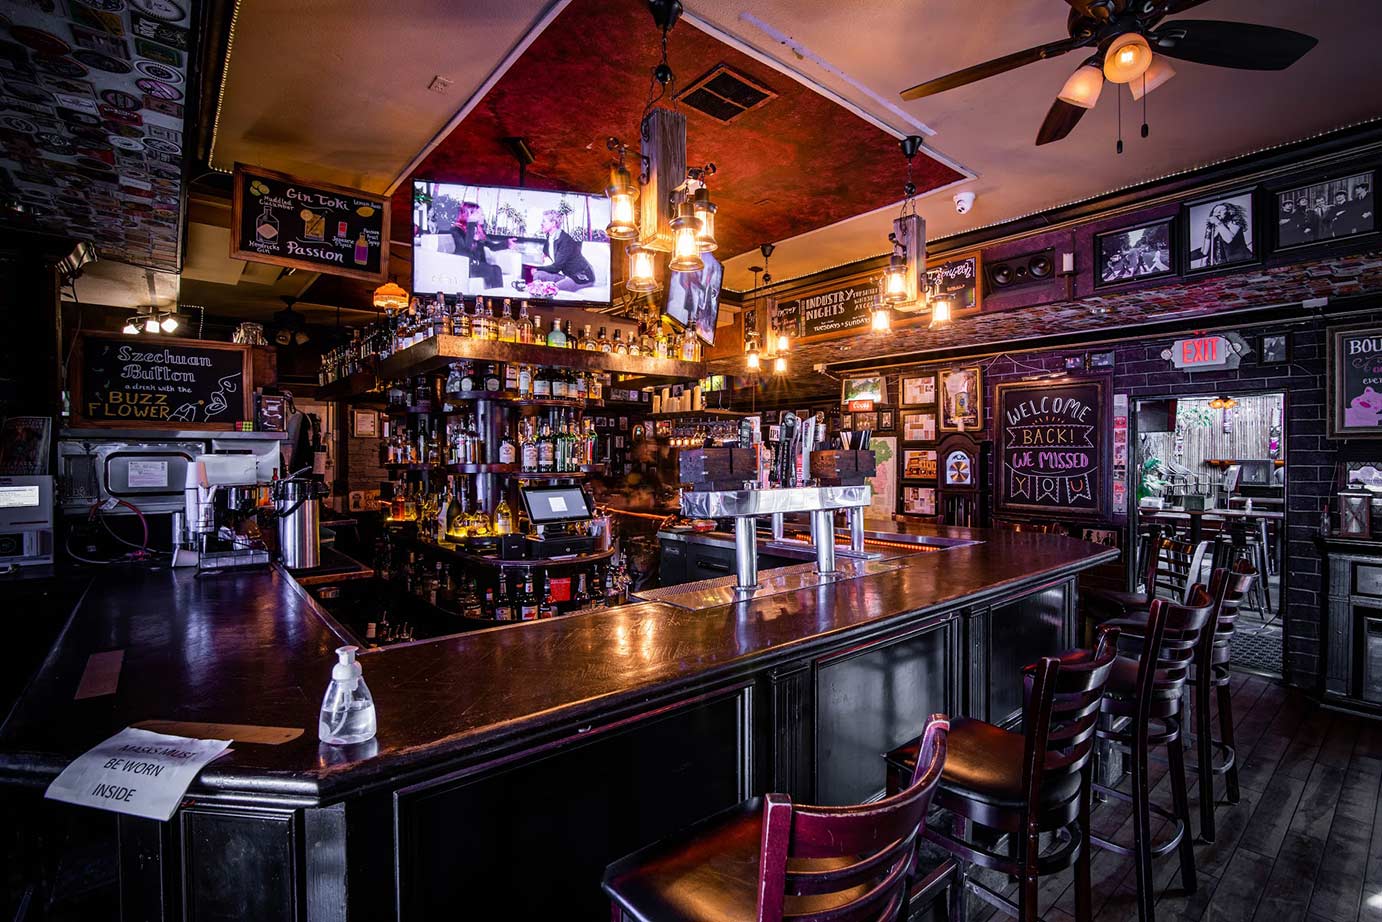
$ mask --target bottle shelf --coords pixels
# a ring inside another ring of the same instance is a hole
[[[516,465],[495,463],[473,464],[385,463],[384,467],[391,471],[429,471],[464,474],[491,474],[511,476],[517,479],[541,480],[548,479],[581,479],[593,473],[603,473],[607,465],[600,463],[580,466],[577,471],[559,472],[524,471]]]
[[[579,410],[604,407],[604,400],[553,398],[523,398],[518,396],[516,392],[484,392],[477,396],[448,396],[448,401],[454,404],[462,404],[488,402],[505,406],[522,407],[542,407],[575,409]],[[459,415],[472,411],[466,407],[447,410],[440,405],[426,410],[394,406],[387,408],[387,414],[396,417],[417,416]]]
[[[648,384],[696,381],[706,376],[706,364],[702,362],[686,362],[676,359],[625,355],[534,344],[511,343],[458,337],[453,335],[438,335],[426,339],[391,355],[378,365],[378,376],[385,381],[442,370],[455,361],[468,360],[526,364],[575,370],[596,371],[632,376]]]
[[[743,411],[719,408],[704,408],[699,410],[672,412],[649,413],[643,418],[652,420],[673,419],[686,420],[688,424],[698,419],[717,418],[730,418],[739,419],[755,414]]]
[[[358,372],[318,386],[314,396],[321,399],[342,399],[365,396],[369,394],[383,398],[383,392],[378,389],[378,379],[373,369]]]
[[[494,556],[471,553],[456,547],[448,547],[432,541],[414,538],[411,543],[417,548],[468,563],[504,569],[559,568],[568,566],[577,567],[602,562],[614,556],[615,552],[613,548],[605,550],[553,558],[534,558],[504,559]],[[511,622],[495,622],[502,624]]]

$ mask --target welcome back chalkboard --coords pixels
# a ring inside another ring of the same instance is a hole
[[[252,390],[250,348],[246,345],[189,339],[82,333],[74,359],[72,419],[74,423],[118,427],[192,429],[196,428],[229,429],[252,416]]]
[[[310,182],[282,173],[236,163],[233,179],[231,255],[236,258],[379,282],[386,278],[388,258],[389,199],[322,182]]]
[[[1328,330],[1329,436],[1333,438],[1382,438],[1382,326],[1342,328]]]
[[[999,512],[1046,513],[1059,518],[1102,515],[1106,508],[1108,435],[1110,428],[1105,422],[1105,379],[1087,379],[1067,382],[1000,384],[997,389],[995,416],[999,468],[996,480],[996,506]]]

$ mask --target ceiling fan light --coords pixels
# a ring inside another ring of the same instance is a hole
[[[1169,81],[1177,72],[1166,57],[1154,54],[1150,64],[1140,79],[1133,80],[1129,85],[1133,100],[1137,100]]]
[[[1115,83],[1128,83],[1141,76],[1149,67],[1153,54],[1145,37],[1136,32],[1128,32],[1113,40],[1106,51],[1103,66],[1103,73],[1108,80]]]
[[[1104,71],[1095,64],[1084,64],[1075,70],[1067,80],[1058,96],[1060,100],[1074,106],[1086,109],[1093,109],[1100,96],[1104,80]]]

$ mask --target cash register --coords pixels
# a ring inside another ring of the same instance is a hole
[[[529,545],[527,556],[531,558],[553,558],[590,552],[594,550],[596,538],[588,533],[588,524],[594,515],[594,505],[588,493],[581,486],[573,484],[549,485],[529,485],[520,488],[521,501],[532,528],[526,539]]]

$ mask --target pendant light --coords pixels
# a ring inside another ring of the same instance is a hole
[[[875,333],[884,333],[891,330],[891,309],[885,301],[880,301],[873,310],[871,318],[871,330]]]
[[[746,367],[749,372],[756,373],[761,370],[761,359],[756,337],[756,333],[750,333],[748,337],[748,343],[746,351]]]
[[[1060,100],[1074,106],[1086,109],[1094,108],[1100,96],[1105,79],[1103,71],[1095,59],[1086,62],[1076,69],[1067,80],[1058,96]]]
[[[899,240],[896,230],[887,234],[892,252],[884,272],[879,304],[873,310],[871,326],[873,331],[880,333],[891,329],[891,305],[904,303],[915,298],[909,279],[912,258],[923,258],[924,253],[910,254],[904,242]],[[906,181],[904,185],[904,198],[898,219],[893,223],[896,229],[907,217],[916,215],[915,197],[918,190],[913,180],[913,162],[923,143],[922,137],[913,135],[900,140],[899,145],[906,159]]]
[[[769,355],[787,354],[790,349],[790,338],[785,328],[774,323],[769,327],[768,344]],[[762,282],[764,286],[771,285],[772,277],[768,270],[770,259],[775,249],[775,243],[765,243],[760,245],[759,249],[764,259]]]
[[[404,310],[408,306],[409,300],[408,293],[392,279],[375,289],[373,295],[373,305],[375,309],[390,313]]]
[[[618,161],[610,164],[610,183],[605,190],[610,202],[611,217],[606,229],[607,236],[615,240],[630,240],[638,238],[638,229],[634,203],[638,196],[638,189],[624,163],[626,146],[611,136],[607,141],[607,148],[618,153]]]
[[[1135,101],[1166,83],[1175,76],[1176,72],[1168,59],[1161,55],[1153,54],[1151,62],[1146,71],[1142,74],[1140,79],[1133,80],[1129,85],[1132,97]]]
[[[673,247],[672,256],[668,264],[669,269],[675,272],[700,272],[705,266],[700,254],[701,250],[698,238],[699,225],[692,202],[684,200],[678,207],[678,214],[670,223],[673,235]]]
[[[907,261],[906,256],[898,252],[900,246],[895,239],[895,235],[889,234],[894,246],[894,251],[885,270],[882,299],[886,304],[901,303],[907,301]]]
[[[658,286],[655,273],[654,262],[654,251],[640,244],[635,243],[628,246],[627,250],[629,257],[630,272],[625,284],[629,290],[637,292],[651,292],[656,290]]]
[[[156,334],[160,332],[160,324],[158,319],[151,309],[144,317],[143,332],[150,334]]]
[[[931,319],[928,328],[933,329],[950,324],[952,318],[952,301],[946,297],[937,297],[931,301]]]
[[[694,214],[699,223],[697,239],[701,252],[710,252],[716,250],[718,245],[715,236],[715,214],[718,207],[710,200],[707,188],[703,184],[696,192],[693,198],[693,206]]]
[[[774,361],[773,370],[775,374],[785,374],[788,370],[786,357],[779,355]]]
[[[1128,83],[1142,76],[1150,66],[1153,54],[1147,39],[1137,32],[1128,32],[1118,37],[1111,42],[1105,54],[1103,65],[1104,76],[1111,82],[1123,84]]]

